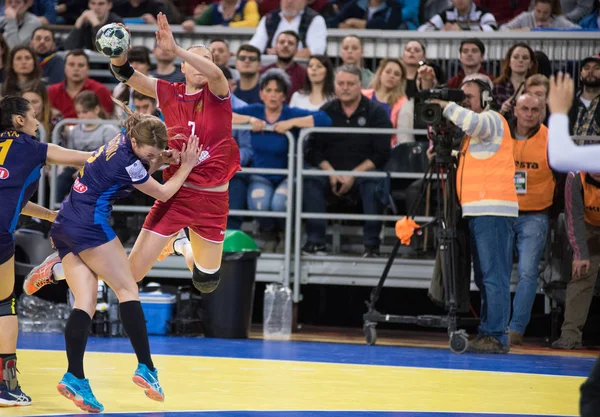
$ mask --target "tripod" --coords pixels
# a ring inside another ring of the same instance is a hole
[[[466,331],[458,329],[456,285],[458,274],[458,238],[456,226],[456,214],[458,210],[458,202],[456,198],[456,169],[455,162],[449,151],[437,155],[430,164],[428,170],[425,174],[420,196],[410,208],[408,216],[412,218],[425,197],[427,189],[436,179],[439,185],[437,189],[437,212],[436,219],[422,227],[424,228],[437,223],[439,227],[437,237],[439,255],[441,259],[441,270],[444,287],[445,307],[448,312],[447,316],[424,315],[415,316],[392,315],[379,313],[375,307],[392,265],[396,257],[401,244],[400,238],[395,244],[377,286],[372,290],[369,301],[365,301],[369,311],[363,315],[363,328],[368,346],[376,343],[376,324],[380,322],[412,324],[428,327],[448,327],[449,345],[452,352],[457,353],[464,353],[468,346],[468,337]]]

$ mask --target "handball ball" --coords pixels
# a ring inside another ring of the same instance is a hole
[[[130,38],[129,33],[124,27],[114,23],[109,23],[101,28],[97,33],[95,43],[97,51],[103,55],[110,58],[115,58],[120,56],[129,49]]]

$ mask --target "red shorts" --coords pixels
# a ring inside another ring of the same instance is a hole
[[[220,243],[224,241],[229,209],[228,191],[218,192],[202,191],[183,186],[171,199],[166,202],[156,201],[147,216],[142,228],[164,236],[171,236],[186,226],[204,239],[211,242]]]

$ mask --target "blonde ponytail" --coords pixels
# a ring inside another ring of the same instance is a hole
[[[125,132],[129,138],[135,138],[138,143],[162,149],[167,148],[168,139],[166,126],[160,119],[154,116],[150,115],[135,113],[126,105],[121,101],[111,96],[114,103],[126,113],[127,117],[124,122]]]

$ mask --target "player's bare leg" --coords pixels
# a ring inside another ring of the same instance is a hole
[[[151,270],[162,251],[172,238],[172,236],[164,236],[145,229],[142,229],[136,240],[132,249],[129,255],[129,262],[134,279],[138,282],[142,280],[148,273]]]
[[[204,293],[209,293],[215,290],[219,281],[219,271],[221,263],[223,244],[209,241],[201,237],[190,229],[190,240],[178,234],[178,238],[162,236],[147,230],[142,230],[129,257],[131,268],[135,278],[138,282],[149,272],[157,256],[167,245],[172,245],[173,252],[184,257],[187,267],[192,273],[194,287]]]
[[[223,246],[223,242],[218,243],[207,240],[190,230],[190,241],[189,245],[184,245],[182,252],[187,253],[186,262],[190,251],[192,254],[192,261],[193,283],[196,288],[203,293],[209,293],[214,291],[218,286],[220,279],[220,270]]]
[[[85,411],[97,413],[103,411],[104,407],[96,398],[93,393],[88,380],[85,376],[83,362],[89,331],[96,308],[98,281],[97,277],[83,261],[72,253],[65,255],[62,263],[67,277],[67,282],[73,294],[75,302],[65,328],[65,339],[68,362],[68,367],[67,371],[57,385],[57,389],[60,394],[72,401],[76,406]]]
[[[31,398],[23,393],[18,383],[16,363],[17,363],[16,352],[16,348],[18,333],[18,319],[16,314],[15,297],[13,292],[14,288],[14,256],[0,266],[0,374],[0,406],[23,406],[31,404]]]

